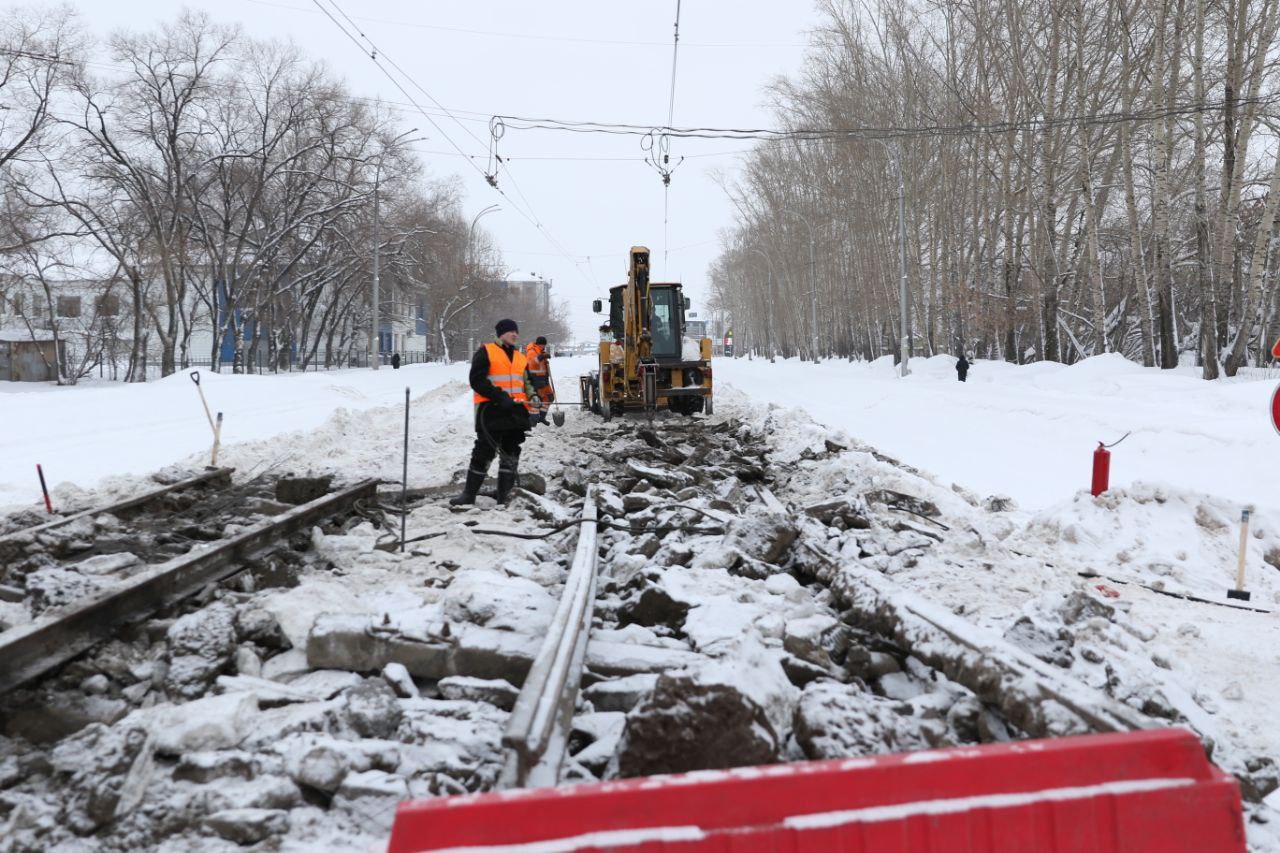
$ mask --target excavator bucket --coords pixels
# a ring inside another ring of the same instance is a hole
[[[1053,851],[1125,851],[1129,853],[1191,851],[1245,851],[1242,807],[1236,781],[1209,763],[1198,739],[1190,731],[1173,728],[1006,743],[875,757],[808,762],[550,788],[433,798],[400,804],[389,844],[391,853],[449,848],[518,850],[705,851],[919,851]]]

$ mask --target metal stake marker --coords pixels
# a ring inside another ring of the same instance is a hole
[[[1251,593],[1244,589],[1244,581],[1247,550],[1247,538],[1250,514],[1250,508],[1242,509],[1239,551],[1236,584],[1235,589],[1230,589],[1226,592],[1228,598],[1247,601],[1251,599]]]
[[[405,396],[405,424],[402,477],[401,521],[400,542],[400,552],[404,553],[406,544],[407,504],[407,463],[409,440],[410,388],[406,387]]]
[[[54,511],[51,502],[41,464],[37,463],[36,466],[41,486],[45,505],[48,514],[53,514]]]

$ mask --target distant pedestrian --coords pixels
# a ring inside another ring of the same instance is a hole
[[[967,359],[965,354],[962,352],[955,366],[959,381],[964,383],[967,379],[967,374],[970,367],[970,363]]]
[[[391,366],[395,369],[399,369],[401,362],[401,358],[398,352],[392,354],[391,361]]]

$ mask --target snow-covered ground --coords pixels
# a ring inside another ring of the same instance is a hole
[[[1011,495],[1023,509],[1042,509],[1066,500],[1090,484],[1092,452],[1099,441],[1110,443],[1131,432],[1124,442],[1112,450],[1111,483],[1117,486],[1152,480],[1238,502],[1280,505],[1280,437],[1271,424],[1268,405],[1276,383],[1263,381],[1203,382],[1194,367],[1165,371],[1146,368],[1113,354],[1074,364],[1038,363],[1022,366],[995,361],[976,361],[965,384],[957,381],[952,356],[911,360],[911,376],[898,379],[889,357],[870,363],[745,360],[717,360],[715,376],[761,401],[805,409],[819,422],[843,429],[885,453],[981,493]]]
[[[756,401],[806,409],[817,421],[846,432],[912,465],[979,492],[1012,496],[1023,509],[1039,510],[1067,500],[1089,484],[1092,448],[1132,433],[1112,454],[1112,483],[1159,482],[1243,504],[1280,505],[1280,440],[1268,417],[1273,382],[1203,382],[1191,367],[1168,372],[1145,368],[1112,355],[1069,366],[1047,363],[1017,366],[1001,362],[977,361],[964,384],[957,382],[950,356],[913,360],[911,377],[897,379],[888,358],[868,363],[719,359],[716,377]],[[210,431],[196,391],[185,373],[136,386],[94,381],[72,388],[0,382],[0,505],[39,503],[35,464],[41,462],[52,484],[66,481],[87,489],[111,475],[148,472],[210,447]],[[388,369],[257,376],[201,374],[211,410],[225,412],[223,443],[265,439],[317,427],[338,408],[356,412],[399,401],[408,385],[416,396],[451,381],[466,382],[465,363]],[[577,398],[575,377],[590,365],[586,358],[556,360],[562,400]]]
[[[768,432],[776,464],[789,465],[792,497],[811,501],[878,488],[898,490],[938,504],[950,528],[944,541],[913,565],[883,552],[861,562],[886,572],[893,581],[980,626],[1004,634],[1025,619],[1033,638],[1069,630],[1080,653],[1070,673],[1101,689],[1116,671],[1127,689],[1142,691],[1213,739],[1226,766],[1280,757],[1280,730],[1272,722],[1280,697],[1280,542],[1280,439],[1268,420],[1272,382],[1202,382],[1190,372],[1148,370],[1108,355],[1072,367],[977,362],[966,384],[957,383],[949,357],[916,360],[911,378],[896,380],[888,363],[717,360],[718,414],[732,412]],[[350,476],[400,476],[398,405],[408,385],[413,399],[409,477],[412,486],[442,485],[464,466],[471,430],[465,364],[286,376],[205,376],[209,406],[226,414],[222,462],[245,472],[261,470],[340,470]],[[0,393],[0,504],[39,505],[33,464],[43,462],[61,502],[77,502],[104,477],[145,473],[207,453],[209,429],[191,381],[182,375],[142,386],[94,385],[65,389],[5,386]],[[342,583],[298,588],[293,605],[369,607],[382,579],[372,577],[368,591],[350,576]],[[1221,604],[1234,578],[1241,508],[1254,508],[1247,562],[1252,611],[1168,596],[1183,593]],[[1098,440],[1114,441],[1129,430],[1132,435],[1114,451],[1111,492],[1095,500],[1087,494],[1091,453]],[[1076,624],[1062,615],[1072,595],[1081,592],[1110,603],[1124,618]],[[458,542],[432,541],[435,552],[466,566],[500,546],[468,536]],[[557,459],[557,431],[541,429],[526,446],[527,470]],[[554,361],[562,399],[577,398],[575,376],[589,365],[585,359]],[[1251,844],[1257,849],[1280,849],[1270,832],[1251,825]],[[102,482],[108,493],[144,488],[138,479]],[[872,459],[872,448],[919,470],[918,475]],[[1013,497],[1013,506],[984,501],[990,494]],[[852,450],[833,453],[824,445],[829,440]]]

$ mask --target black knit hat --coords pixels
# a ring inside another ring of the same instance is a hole
[[[518,327],[515,321],[510,319],[503,319],[498,322],[495,327],[495,335],[499,337],[508,332],[518,332]]]
[[[544,336],[540,336],[536,338],[535,343],[541,346],[545,346],[547,344],[547,340]]]

